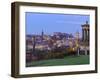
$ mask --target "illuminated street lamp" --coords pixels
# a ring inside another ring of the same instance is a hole
[[[72,38],[69,39],[69,45],[71,49],[73,47]]]

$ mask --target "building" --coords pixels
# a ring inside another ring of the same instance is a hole
[[[44,33],[42,29],[41,35],[42,41],[44,38]]]
[[[90,31],[90,28],[89,30],[90,26],[88,23],[88,21],[86,21],[86,23],[82,25],[82,41],[80,47],[81,54],[82,54],[82,50],[86,56],[87,55],[89,54],[89,37],[90,33],[89,35]]]
[[[85,42],[89,42],[89,30],[90,24],[89,26],[88,21],[86,21],[86,23],[82,25],[82,41]]]

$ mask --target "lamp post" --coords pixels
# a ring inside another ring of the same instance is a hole
[[[80,55],[80,51],[79,42],[79,32],[76,32],[76,38],[75,36],[76,39],[76,43],[77,53],[78,57]]]

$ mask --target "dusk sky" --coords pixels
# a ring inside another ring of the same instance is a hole
[[[81,36],[82,30],[81,25],[86,23],[86,21],[91,22],[89,21],[90,19],[89,15],[80,15],[74,14],[76,15],[70,14],[58,14],[44,13],[40,13],[26,12],[25,18],[26,22],[26,34],[41,34],[42,30],[44,31],[44,34],[53,34],[53,32],[59,32],[68,33],[72,33],[73,35],[77,32],[81,33],[80,34]]]

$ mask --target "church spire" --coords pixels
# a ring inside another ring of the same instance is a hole
[[[41,35],[42,39],[43,41],[43,38],[44,34],[43,29]]]

